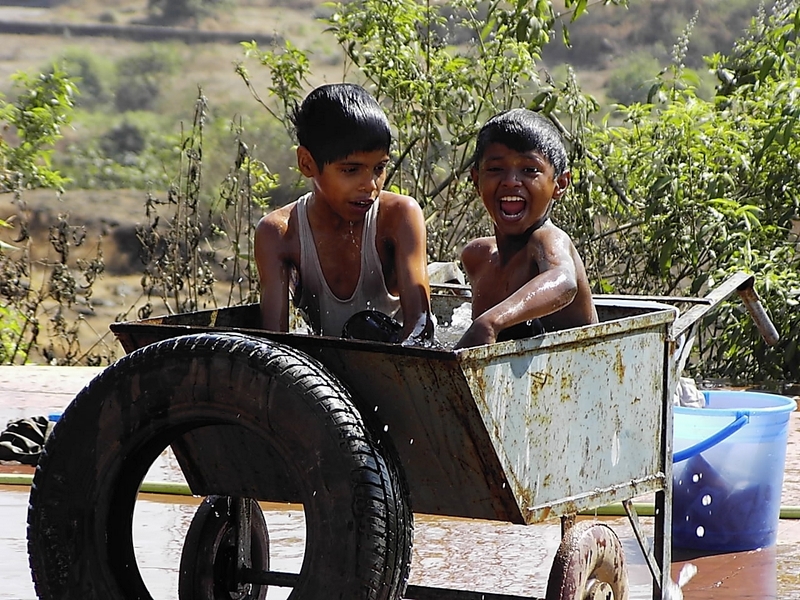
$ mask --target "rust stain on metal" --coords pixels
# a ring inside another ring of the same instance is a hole
[[[572,396],[573,386],[572,375],[571,371],[568,367],[562,371],[560,385],[560,401],[563,403],[568,403],[573,400]]]
[[[620,381],[624,381],[626,368],[621,353],[617,350],[614,363],[614,371],[617,375]]]
[[[530,374],[531,385],[530,387],[531,395],[533,396],[538,394],[539,392],[551,378],[551,376],[548,372],[544,371],[537,371]]]

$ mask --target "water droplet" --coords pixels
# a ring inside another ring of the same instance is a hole
[[[413,445],[414,441],[414,440],[412,437],[409,442],[410,445]]]
[[[704,527],[702,526],[698,526],[696,530],[696,535],[701,538],[704,537]]]
[[[712,499],[711,495],[707,494],[705,495],[704,495],[701,501],[703,506],[707,506],[711,504],[712,503]]]

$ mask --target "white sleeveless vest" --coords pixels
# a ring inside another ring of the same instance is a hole
[[[365,216],[362,232],[360,276],[351,298],[341,299],[334,295],[323,275],[307,213],[307,204],[311,196],[309,192],[299,199],[297,205],[301,255],[300,268],[300,298],[295,302],[316,334],[337,337],[341,336],[343,325],[352,315],[362,310],[373,309],[384,313],[402,322],[399,297],[388,293],[383,275],[382,267],[376,244],[379,201],[374,202]]]

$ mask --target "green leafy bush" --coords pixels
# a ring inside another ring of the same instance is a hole
[[[60,187],[66,182],[59,173],[51,168],[51,160],[54,144],[61,136],[62,127],[66,126],[72,118],[73,100],[77,90],[74,84],[60,67],[55,66],[50,73],[43,73],[34,78],[21,72],[12,76],[18,94],[15,103],[7,103],[0,97],[0,124],[6,124],[12,135],[0,135],[0,193],[13,192],[36,187]]]
[[[114,82],[116,78],[115,65],[109,61],[90,52],[79,48],[69,48],[63,54],[58,61],[66,75],[80,88],[81,92],[75,99],[75,106],[93,110],[103,109],[109,106],[113,99]]]
[[[694,16],[674,43],[670,67],[661,71],[639,101],[620,106],[612,119],[598,122],[599,105],[583,93],[570,69],[562,82],[539,78],[537,62],[557,20],[548,2],[485,5],[465,0],[439,5],[402,0],[336,4],[327,22],[347,57],[346,78],[366,85],[384,105],[397,135],[395,171],[390,173],[388,185],[418,198],[427,215],[430,259],[452,260],[465,240],[490,230],[467,176],[476,131],[489,115],[514,106],[528,106],[550,115],[570,142],[574,184],[572,192],[557,207],[554,218],[576,238],[598,292],[668,295],[701,295],[732,271],[754,271],[766,302],[783,333],[787,353],[798,332],[798,321],[775,304],[778,296],[790,305],[798,298],[791,273],[798,271],[797,236],[789,232],[798,215],[796,188],[798,163],[792,131],[797,116],[794,73],[785,69],[795,45],[797,18],[790,8],[777,7],[774,19],[764,14],[752,33],[732,54],[736,73],[729,76],[741,84],[706,101],[699,92],[704,82],[687,66]],[[753,339],[753,324],[733,308],[725,308],[717,325],[705,324],[702,351],[694,363],[698,373],[753,380],[800,377],[796,364],[783,362],[780,351],[766,349]],[[265,52],[248,43],[246,52],[271,70],[270,103],[261,102],[285,124],[287,110],[307,92],[307,59],[288,42],[284,49]],[[577,18],[588,4],[566,3]],[[451,40],[466,38],[472,43],[456,46]],[[752,341],[749,352],[742,351],[745,339]],[[716,70],[726,71],[721,58]],[[246,69],[239,70],[249,85]]]
[[[156,109],[161,99],[161,89],[170,76],[176,75],[180,68],[180,58],[178,53],[168,45],[158,44],[152,44],[145,51],[122,59],[116,64],[117,78],[115,92],[115,106],[119,112],[152,110]]]
[[[14,308],[0,304],[0,320],[4,324],[0,330],[0,364],[12,364],[16,362],[24,362],[27,356],[27,353],[30,342],[23,334],[23,320],[20,314]]]
[[[709,61],[721,77],[720,93],[710,102],[699,98],[682,65],[681,42],[677,44],[673,65],[651,92],[652,104],[635,104],[619,109],[624,123],[618,126],[590,126],[580,133],[573,162],[577,192],[559,207],[558,215],[570,229],[589,241],[581,249],[602,292],[698,295],[732,271],[754,272],[769,310],[783,337],[777,348],[767,349],[740,305],[707,322],[696,372],[734,380],[800,379],[799,363],[786,357],[795,356],[800,319],[793,307],[800,297],[798,237],[800,145],[792,133],[800,113],[795,99],[800,91],[793,51],[800,24],[798,8],[786,4],[769,17],[765,13],[728,59],[718,55]]]
[[[151,21],[166,24],[172,25],[188,21],[196,22],[214,14],[228,3],[224,0],[148,0],[148,11]]]
[[[655,82],[660,70],[659,62],[655,57],[641,52],[627,58],[622,65],[616,68],[608,79],[604,88],[607,97],[610,101],[626,105],[638,102],[646,102],[650,88]]]

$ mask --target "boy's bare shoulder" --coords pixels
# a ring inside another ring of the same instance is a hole
[[[574,244],[570,236],[562,229],[550,221],[549,221],[532,233],[528,241],[528,248],[536,254],[546,254],[550,252],[556,252],[574,248]]]
[[[393,239],[419,240],[425,236],[425,224],[422,210],[418,202],[412,197],[385,191],[380,194],[379,200],[378,223],[378,232],[381,237]]]
[[[299,239],[298,226],[296,222],[297,218],[296,201],[272,211],[260,219],[256,226],[255,239],[257,246],[264,248],[268,247],[278,251],[282,254],[294,250],[295,241]]]
[[[463,248],[461,252],[461,261],[465,268],[470,272],[474,272],[476,267],[481,264],[485,264],[488,257],[496,251],[497,245],[494,237],[481,237],[469,241]]]
[[[394,215],[421,212],[421,207],[415,198],[405,195],[386,191],[382,191],[379,198],[381,212],[389,213]]]
[[[481,253],[494,250],[497,246],[495,238],[490,236],[471,239],[462,249],[462,253]]]
[[[296,218],[296,211],[295,209],[296,201],[274,210],[262,217],[257,224],[257,228],[266,232],[268,231],[277,234],[284,234]]]

